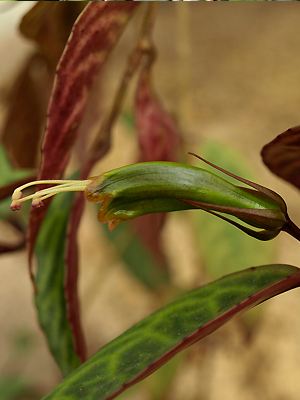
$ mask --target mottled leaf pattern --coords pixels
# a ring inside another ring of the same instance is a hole
[[[261,153],[263,161],[268,168],[275,174],[300,189],[300,125],[289,129],[264,146]]]
[[[57,197],[52,203],[45,217],[37,239],[35,250],[38,266],[35,281],[36,290],[35,299],[39,322],[46,336],[49,347],[59,367],[65,376],[81,363],[76,353],[70,326],[67,316],[67,307],[64,290],[65,274],[65,253],[67,226],[70,211],[74,195],[69,193]]]
[[[43,399],[75,400],[83,398],[87,400],[106,400],[114,398],[130,386],[144,378],[153,372],[177,353],[218,328],[235,315],[245,309],[258,304],[275,295],[298,286],[300,282],[300,273],[298,268],[286,265],[275,265],[252,268],[227,276],[200,288],[194,290],[141,321],[123,334],[105,346],[85,363],[68,376],[55,390]]]
[[[116,43],[134,9],[138,5],[132,2],[120,3],[109,3],[99,2],[97,3],[89,3],[85,8],[74,25],[71,35],[58,65],[48,111],[46,131],[42,148],[42,161],[39,173],[39,179],[57,179],[61,177],[69,159],[71,150],[76,139],[78,128],[83,116],[88,96],[88,91],[92,84],[95,75],[104,63],[108,55]],[[29,244],[29,258],[31,259],[32,251],[37,233],[47,207],[34,210],[31,214]]]
[[[42,151],[42,160],[39,175],[39,179],[60,178],[67,164],[74,143],[76,139],[79,126],[84,114],[88,98],[88,92],[95,76],[105,61],[118,39],[137,4],[129,3],[109,4],[101,2],[88,4],[73,27],[71,35],[58,65],[53,89],[48,111],[46,131]],[[80,323],[77,287],[78,262],[77,231],[83,209],[83,199],[79,197],[74,206],[68,229],[69,239],[66,249],[66,256],[67,270],[65,274],[65,284],[67,305],[64,309],[67,313],[74,338],[75,349],[81,359],[85,359],[85,345]],[[37,235],[48,206],[48,201],[45,207],[31,211],[29,235],[29,260],[31,278],[34,282],[34,276],[32,268],[32,255]],[[90,170],[89,164],[84,170]],[[88,171],[83,171],[83,175]]]

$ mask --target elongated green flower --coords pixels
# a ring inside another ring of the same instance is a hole
[[[279,195],[269,189],[234,175],[208,162],[203,160],[228,175],[247,185],[248,187],[235,185],[207,170],[189,165],[171,162],[148,162],[129,165],[115,169],[98,176],[82,181],[38,181],[22,186],[15,191],[12,197],[12,209],[19,209],[22,202],[31,199],[34,207],[41,206],[43,200],[60,192],[73,191],[84,191],[88,200],[100,204],[98,217],[101,222],[108,223],[111,229],[122,221],[130,219],[146,214],[160,212],[168,212],[198,208],[216,215],[236,226],[250,235],[262,240],[267,240],[276,236],[285,227],[289,220],[285,203]],[[41,190],[23,198],[21,191],[32,184],[52,184],[57,186]],[[238,218],[244,225],[227,217],[226,214]]]

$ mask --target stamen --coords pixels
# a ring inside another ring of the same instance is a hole
[[[11,209],[14,211],[20,209],[23,202],[32,199],[32,206],[35,208],[43,206],[43,200],[50,197],[62,192],[85,191],[86,187],[92,181],[90,180],[40,180],[38,181],[34,181],[21,186],[16,189],[13,194],[12,197]],[[35,185],[39,185],[42,184],[57,184],[55,186],[38,191],[28,196],[22,197],[22,190]]]

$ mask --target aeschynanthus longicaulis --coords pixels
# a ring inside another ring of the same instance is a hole
[[[40,207],[45,199],[62,192],[79,191],[85,192],[86,197],[89,201],[100,204],[98,216],[100,222],[108,223],[110,228],[115,227],[119,222],[150,213],[175,211],[191,209],[200,209],[216,215],[232,224],[248,234],[260,240],[268,240],[274,238],[282,229],[290,233],[292,225],[296,230],[298,229],[288,216],[285,202],[278,194],[269,189],[233,174],[191,153],[203,161],[226,174],[247,185],[248,187],[235,185],[210,171],[197,167],[180,163],[159,161],[138,163],[124,166],[85,180],[63,180],[35,181],[22,186],[15,190],[12,196],[11,210],[20,209],[22,202],[31,199],[33,207]],[[56,185],[23,197],[22,191],[33,185],[41,184]],[[230,215],[245,223],[242,224],[224,215]]]

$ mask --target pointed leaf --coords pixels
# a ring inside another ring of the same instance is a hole
[[[111,400],[132,385],[149,375],[180,351],[211,333],[238,313],[262,302],[271,297],[300,285],[300,272],[298,268],[286,265],[272,265],[252,268],[227,276],[193,291],[187,294],[143,320],[105,346],[85,363],[68,376],[53,392],[44,398],[44,400],[75,400],[85,398],[91,400]]]
[[[108,55],[116,43],[136,5],[132,3],[101,3],[88,4],[74,25],[70,38],[58,65],[56,77],[48,112],[48,121],[42,150],[43,156],[40,174],[41,178],[58,178],[62,174],[70,156],[70,151],[75,140],[79,124],[83,116],[87,100],[87,91],[90,87],[94,77],[106,60]]]
[[[79,267],[78,244],[78,240],[77,235],[81,219],[84,209],[85,202],[82,194],[78,194],[75,199],[71,210],[67,229],[67,233],[65,257],[66,268],[65,273],[65,284],[64,286],[67,312],[67,318],[71,328],[76,352],[83,362],[86,358],[86,346],[80,316],[80,307],[78,295],[78,275]]]
[[[136,125],[140,150],[139,161],[178,161],[180,149],[182,142],[180,132],[173,118],[165,109],[154,92],[152,85],[151,76],[152,71],[146,66],[142,71],[139,78],[136,94],[135,105],[135,115]]]
[[[99,2],[97,3],[89,3],[85,8],[74,25],[71,35],[58,65],[56,77],[48,110],[46,131],[42,148],[42,161],[39,173],[39,179],[56,179],[61,177],[69,159],[71,150],[76,138],[79,125],[83,117],[88,97],[88,92],[95,76],[106,60],[108,55],[116,43],[138,3],[124,2],[109,3]],[[45,207],[35,210],[31,213],[29,237],[29,260],[31,260],[32,252],[39,227],[47,209],[47,203]],[[31,265],[30,270],[32,277],[33,273]]]
[[[261,152],[263,161],[268,168],[275,174],[300,189],[300,125],[289,129],[264,146]]]
[[[152,85],[152,70],[153,64],[146,63],[140,74],[137,86],[135,102],[135,115],[139,146],[139,161],[178,161],[181,139],[178,127],[170,114],[165,109],[154,92]],[[166,214],[158,213],[160,214],[146,215],[132,221],[133,228],[141,242],[152,255],[160,269],[167,269],[167,262],[162,245],[161,238],[161,232],[166,220]]]
[[[35,251],[37,258],[37,272],[35,282],[36,289],[35,298],[39,322],[46,336],[50,350],[63,374],[67,374],[80,364],[79,356],[76,353],[70,325],[67,316],[67,306],[64,292],[65,274],[65,251],[67,231],[67,224],[72,203],[73,195],[71,192],[57,197],[52,203],[43,221],[37,240]]]

